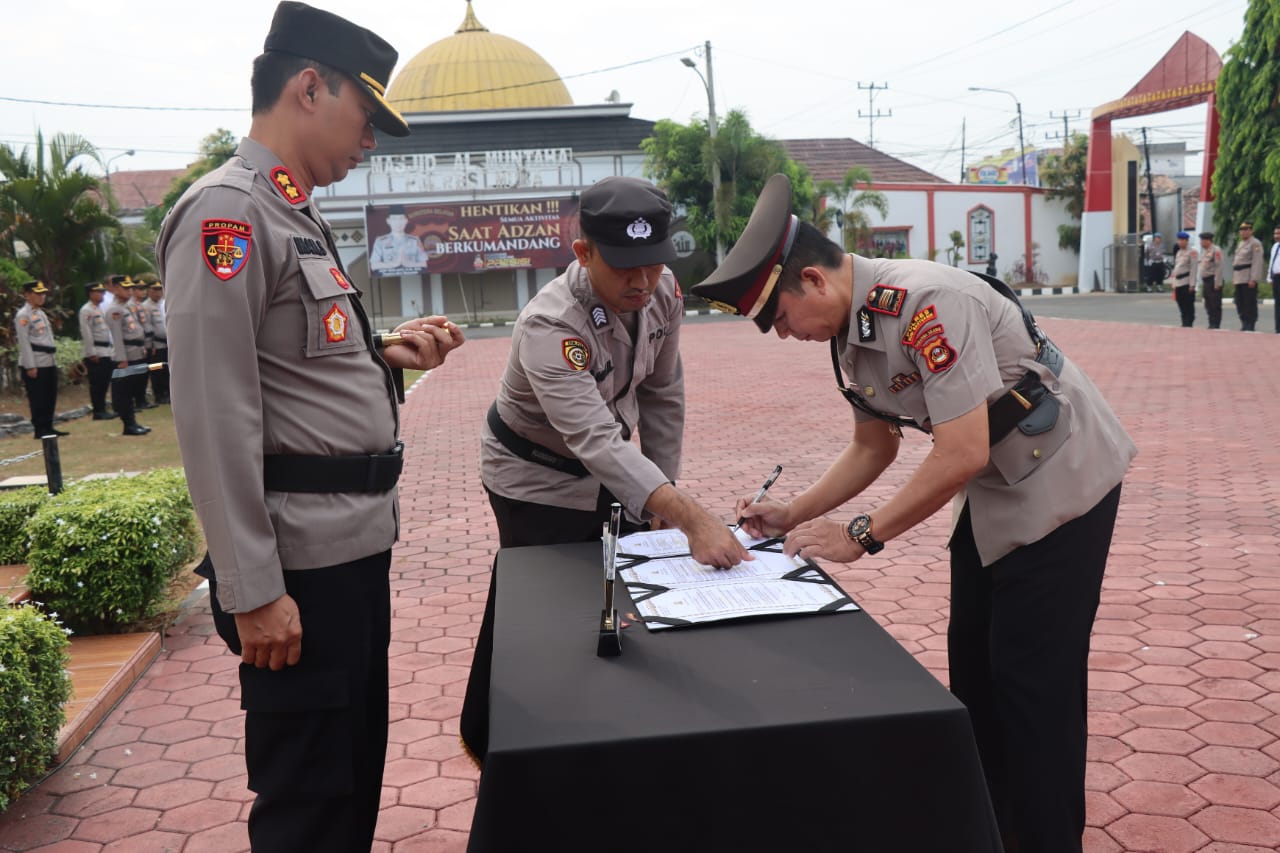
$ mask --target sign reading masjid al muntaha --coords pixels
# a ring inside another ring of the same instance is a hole
[[[432,273],[464,273],[503,269],[543,269],[567,266],[573,257],[571,245],[577,230],[578,201],[575,197],[473,202],[367,206],[365,214],[370,276],[375,277]]]

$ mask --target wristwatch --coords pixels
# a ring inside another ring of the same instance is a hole
[[[848,537],[859,544],[867,554],[875,554],[881,551],[885,547],[883,543],[874,538],[871,532],[872,520],[868,514],[858,514],[847,524],[846,531]]]

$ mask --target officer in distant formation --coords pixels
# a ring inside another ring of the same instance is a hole
[[[105,287],[100,281],[92,281],[85,286],[89,297],[79,311],[79,323],[83,352],[83,362],[86,369],[94,420],[107,420],[116,418],[115,412],[108,412],[106,402],[107,392],[111,383],[111,375],[114,368],[113,359],[114,349],[104,313],[100,307],[105,295]]]
[[[145,358],[149,364],[154,358],[154,324],[151,312],[146,300],[148,289],[148,282],[143,275],[136,279],[130,279],[129,292],[130,299],[129,306],[144,333],[145,345]],[[135,410],[142,410],[156,407],[156,403],[149,402],[147,396],[147,373],[140,373],[141,379],[133,385]]]
[[[1265,252],[1261,243],[1254,235],[1252,223],[1244,220],[1239,227],[1240,240],[1233,257],[1232,268],[1232,279],[1234,287],[1234,300],[1241,323],[1241,331],[1254,331],[1257,319],[1257,292],[1258,282],[1263,279],[1265,268]]]
[[[148,299],[143,304],[147,311],[152,324],[153,342],[152,361],[165,366],[150,372],[152,392],[155,404],[169,404],[168,337],[165,313],[163,283],[156,277],[148,282]]]
[[[111,383],[112,404],[123,423],[123,434],[127,436],[141,436],[150,432],[150,428],[138,424],[135,415],[134,403],[137,385],[146,383],[146,372],[127,373],[128,368],[147,364],[145,334],[129,304],[132,281],[125,275],[112,275],[107,278],[107,288],[114,298],[105,313],[113,347],[114,368]]]
[[[1275,317],[1275,331],[1280,334],[1280,226],[1276,226],[1273,232],[1273,244],[1267,269],[1268,278],[1272,285]]]
[[[26,303],[15,315],[15,328],[19,357],[18,361],[29,402],[35,439],[53,435],[64,436],[70,433],[53,428],[53,422],[57,391],[56,344],[48,317],[42,309],[49,291],[42,281],[29,281],[22,285]]]
[[[1174,296],[1181,315],[1181,324],[1184,328],[1193,326],[1195,317],[1195,274],[1198,257],[1198,252],[1189,246],[1190,234],[1180,230],[1177,234],[1177,247],[1173,269],[1174,289]]]
[[[1144,252],[1144,271],[1147,275],[1144,290],[1149,291],[1159,290],[1163,292],[1163,283],[1166,273],[1164,251],[1161,234],[1156,231]]]
[[[1200,246],[1198,266],[1205,308],[1208,318],[1208,329],[1219,329],[1222,317],[1222,295],[1223,283],[1221,274],[1223,258],[1222,250],[1214,243],[1214,231],[1199,232]]]

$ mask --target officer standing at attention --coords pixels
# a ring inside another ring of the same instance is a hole
[[[838,385],[855,410],[852,440],[820,479],[789,502],[738,500],[747,531],[757,535],[787,534],[786,553],[852,563],[927,519],[955,496],[962,495],[951,541],[951,620],[948,637],[951,690],[967,705],[1006,847],[1026,853],[1081,850],[1085,823],[1086,709],[1089,642],[1124,474],[1137,450],[1104,399],[1085,374],[1046,338],[1006,285],[995,279],[923,260],[872,260],[845,253],[813,227],[791,215],[791,188],[780,174],[766,184],[743,235],[718,270],[692,290],[718,308],[751,317],[763,333],[829,343]],[[863,493],[897,457],[903,425],[930,433],[933,448],[901,490],[880,506],[858,505],[838,522],[823,518]]]
[[[82,341],[83,361],[86,369],[94,421],[114,419],[116,415],[107,411],[106,398],[111,382],[111,374],[115,366],[113,362],[114,349],[104,314],[100,307],[106,290],[101,282],[93,281],[86,284],[87,300],[79,310],[79,324]]]
[[[432,370],[464,339],[460,328],[441,317],[411,320],[393,341],[375,336],[356,287],[345,272],[330,229],[314,205],[313,192],[343,179],[377,145],[374,130],[406,137],[410,128],[383,96],[398,53],[376,34],[335,15],[294,1],[278,4],[262,53],[252,63],[252,125],[231,159],[192,185],[169,213],[156,244],[161,276],[165,283],[174,422],[192,497],[208,541],[211,600],[218,635],[239,655],[248,787],[257,794],[247,822],[252,849],[261,853],[352,853],[371,850],[377,820],[387,743],[391,548],[398,535],[397,488],[404,455],[397,438],[401,369]]]
[[[154,358],[154,325],[150,310],[145,300],[148,288],[145,280],[140,276],[136,279],[129,279],[125,286],[129,288],[130,301],[129,306],[144,333],[145,341],[145,358],[149,364]],[[157,407],[155,403],[149,402],[147,396],[148,372],[139,373],[133,387],[135,410],[143,410]]]
[[[127,374],[127,368],[147,364],[145,335],[129,305],[131,280],[125,275],[110,275],[107,280],[107,289],[114,298],[104,313],[112,342],[114,367],[111,379],[111,398],[113,407],[123,422],[123,436],[139,436],[148,434],[151,429],[137,423],[134,410],[135,388],[139,377],[145,383],[145,373]]]
[[[1193,327],[1195,318],[1195,282],[1194,278],[1198,257],[1197,251],[1189,246],[1189,232],[1179,231],[1177,235],[1177,247],[1173,272],[1175,300],[1179,308],[1182,327]]]
[[[1280,334],[1280,226],[1276,226],[1273,232],[1273,245],[1271,249],[1267,270],[1268,278],[1272,285],[1275,319],[1275,331]]]
[[[167,328],[165,314],[163,284],[158,278],[148,283],[148,299],[144,304],[152,323],[154,348],[152,357],[155,362],[166,365],[150,373],[152,389],[156,404],[169,404],[169,371],[167,366],[168,356]]]
[[[1253,227],[1250,221],[1243,221],[1239,227],[1240,240],[1235,251],[1232,262],[1234,293],[1234,298],[1241,323],[1241,331],[1254,331],[1258,314],[1257,301],[1257,283],[1262,280],[1265,272],[1265,252],[1261,243],[1253,234]]]
[[[1222,314],[1222,272],[1223,254],[1221,249],[1214,244],[1214,231],[1200,232],[1199,272],[1205,307],[1208,318],[1208,329],[1220,329]]]
[[[70,433],[53,428],[53,422],[57,391],[56,344],[48,317],[42,309],[47,298],[48,288],[41,281],[29,281],[21,285],[26,302],[14,316],[19,365],[31,412],[31,419],[36,439],[54,435],[64,436]]]
[[[501,548],[598,540],[614,500],[625,508],[627,533],[641,528],[641,522],[680,528],[688,537],[692,557],[705,564],[726,568],[751,558],[726,524],[677,489],[685,414],[684,380],[678,340],[684,312],[683,294],[666,264],[677,257],[669,235],[672,207],[665,194],[651,183],[632,177],[607,177],[581,193],[579,238],[572,243],[576,258],[563,274],[542,288],[522,310],[513,328],[510,354],[495,403],[490,408],[481,439],[481,476],[497,521]],[[489,674],[494,598],[493,583],[477,643],[462,718],[462,737],[475,756],[483,757],[487,751]],[[633,430],[639,430],[640,447],[630,441]]]

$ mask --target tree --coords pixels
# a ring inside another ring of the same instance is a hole
[[[1219,234],[1234,234],[1241,220],[1270,224],[1280,222],[1280,90],[1280,6],[1272,0],[1251,0],[1244,17],[1244,25],[1240,39],[1227,50],[1223,67],[1218,79],[1216,95],[1220,122],[1219,148],[1213,183],[1215,198],[1215,218]]]
[[[820,215],[810,220],[825,234],[833,221],[840,228],[843,246],[846,251],[868,253],[872,245],[873,231],[868,209],[875,210],[882,219],[888,216],[889,208],[887,198],[883,193],[870,189],[872,175],[865,167],[855,166],[846,172],[840,184],[829,181],[820,182],[817,189],[817,196],[834,199],[835,204],[827,206]],[[866,189],[858,190],[859,185],[866,185]]]
[[[200,158],[191,164],[185,173],[174,180],[169,190],[159,205],[148,209],[144,214],[147,225],[154,231],[158,231],[166,215],[191,185],[201,177],[219,167],[234,155],[238,142],[230,130],[221,128],[203,138],[200,146]]]
[[[752,129],[744,112],[733,109],[719,127],[713,147],[706,122],[696,118],[686,125],[667,119],[656,122],[652,135],[640,144],[646,155],[645,171],[667,194],[674,205],[685,207],[687,226],[700,247],[714,247],[718,233],[727,250],[736,241],[745,227],[755,202],[766,181],[775,173],[784,173],[791,179],[794,208],[800,212],[812,208],[816,192],[807,169],[789,158],[780,144],[762,136]],[[713,207],[711,172],[714,163],[719,168],[721,180],[719,206]]]
[[[1084,208],[1085,185],[1087,176],[1088,136],[1082,133],[1074,133],[1065,141],[1063,152],[1051,154],[1042,162],[1040,175],[1042,185],[1050,189],[1046,196],[1052,200],[1062,199],[1066,201],[1066,210],[1077,223],[1058,225],[1059,247],[1063,249],[1071,249],[1078,254],[1080,249],[1081,219]]]

